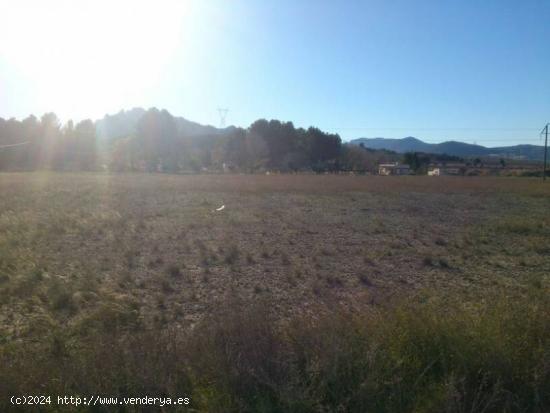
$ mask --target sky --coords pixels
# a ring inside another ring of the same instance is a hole
[[[339,134],[345,140],[361,137],[400,138],[411,135],[428,142],[455,140],[495,147],[523,143],[540,144],[539,132],[550,119],[550,0],[525,0],[341,1],[307,0],[158,0],[154,1],[120,0],[0,0],[0,117],[21,119],[32,113],[38,116],[53,110],[61,120],[95,118],[135,107],[156,107],[197,122],[219,126],[218,108],[228,108],[226,123],[246,127],[259,118],[280,119],[304,128],[312,125]]]

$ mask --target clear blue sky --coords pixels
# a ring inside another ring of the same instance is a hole
[[[219,0],[136,2],[96,2],[23,0],[19,2],[0,0],[0,117],[21,117],[53,110],[61,119],[95,117],[136,106],[166,108],[173,114],[203,123],[218,125],[217,107],[229,107],[227,122],[245,127],[260,117],[293,121],[298,126],[315,126],[338,133],[345,139],[380,136],[397,138],[411,135],[432,142],[454,139],[493,146],[526,143],[539,144],[538,132],[550,118],[550,0],[419,1]]]

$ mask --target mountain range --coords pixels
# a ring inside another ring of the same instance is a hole
[[[394,151],[398,153],[415,152],[420,152],[438,154],[444,154],[462,157],[485,157],[492,156],[506,158],[513,158],[531,160],[542,160],[544,156],[544,147],[533,145],[519,145],[503,147],[488,147],[456,141],[448,141],[436,144],[428,143],[414,137],[408,137],[399,139],[378,138],[359,138],[350,141],[350,144],[359,145],[374,149],[384,149]]]
[[[438,154],[444,154],[466,158],[479,157],[491,157],[511,158],[540,161],[544,158],[544,147],[535,145],[519,145],[503,147],[488,147],[456,141],[448,141],[436,144],[428,143],[414,137],[407,137],[400,139],[377,138],[363,138],[353,139],[349,143],[353,145],[362,145],[368,148],[379,150],[383,149],[393,151],[398,153],[415,152]],[[103,140],[108,140],[131,135],[135,132],[136,126],[146,111],[141,108],[136,108],[126,111],[121,111],[113,115],[107,115],[96,122],[96,129],[98,137]],[[223,129],[219,129],[213,126],[200,124],[181,117],[173,117],[178,131],[184,135],[191,136],[207,136],[230,131],[234,126]]]

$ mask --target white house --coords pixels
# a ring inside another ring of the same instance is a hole
[[[379,164],[378,174],[386,176],[391,175],[410,175],[410,169],[409,165],[405,164],[400,164],[397,162],[393,162],[395,163],[391,163]]]
[[[430,165],[427,172],[427,176],[433,176],[454,175],[462,175],[465,168],[465,165],[461,163],[445,163],[441,164]]]

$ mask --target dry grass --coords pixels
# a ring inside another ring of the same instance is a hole
[[[280,311],[286,315],[324,299],[342,301],[358,309],[394,295],[410,295],[428,286],[453,294],[481,295],[496,284],[505,288],[524,285],[526,279],[545,276],[549,269],[544,246],[548,235],[547,220],[541,222],[550,190],[536,181],[523,179],[471,178],[316,176],[190,176],[71,174],[0,174],[0,246],[0,285],[3,319],[19,318],[22,327],[9,335],[22,333],[28,316],[21,316],[21,306],[34,309],[28,314],[64,309],[64,318],[52,317],[62,325],[76,323],[104,301],[138,302],[140,316],[146,323],[158,317],[158,302],[168,291],[172,297],[161,306],[165,318],[179,324],[197,321],[218,299],[233,294],[255,297],[259,287],[281,303]],[[66,295],[50,297],[57,285],[67,285]],[[215,213],[214,208],[225,203],[226,210]],[[299,282],[290,281],[296,273],[301,275]],[[95,299],[78,298],[94,293]],[[48,306],[33,304],[38,300]],[[76,297],[66,296],[70,290]]]
[[[229,176],[200,176],[9,173],[0,176],[0,351],[15,344],[29,346],[46,336],[55,343],[55,355],[63,354],[63,339],[77,347],[81,336],[108,331],[133,335],[143,331],[180,329],[186,331],[214,313],[225,299],[237,299],[248,303],[268,302],[277,320],[292,320],[298,314],[320,315],[331,312],[337,302],[346,312],[370,314],[385,304],[406,299],[423,302],[434,296],[454,300],[473,307],[494,295],[504,295],[513,300],[548,291],[550,280],[550,220],[547,215],[550,186],[531,179],[497,178],[317,176],[313,175]],[[227,207],[221,212],[213,210],[224,203]]]

